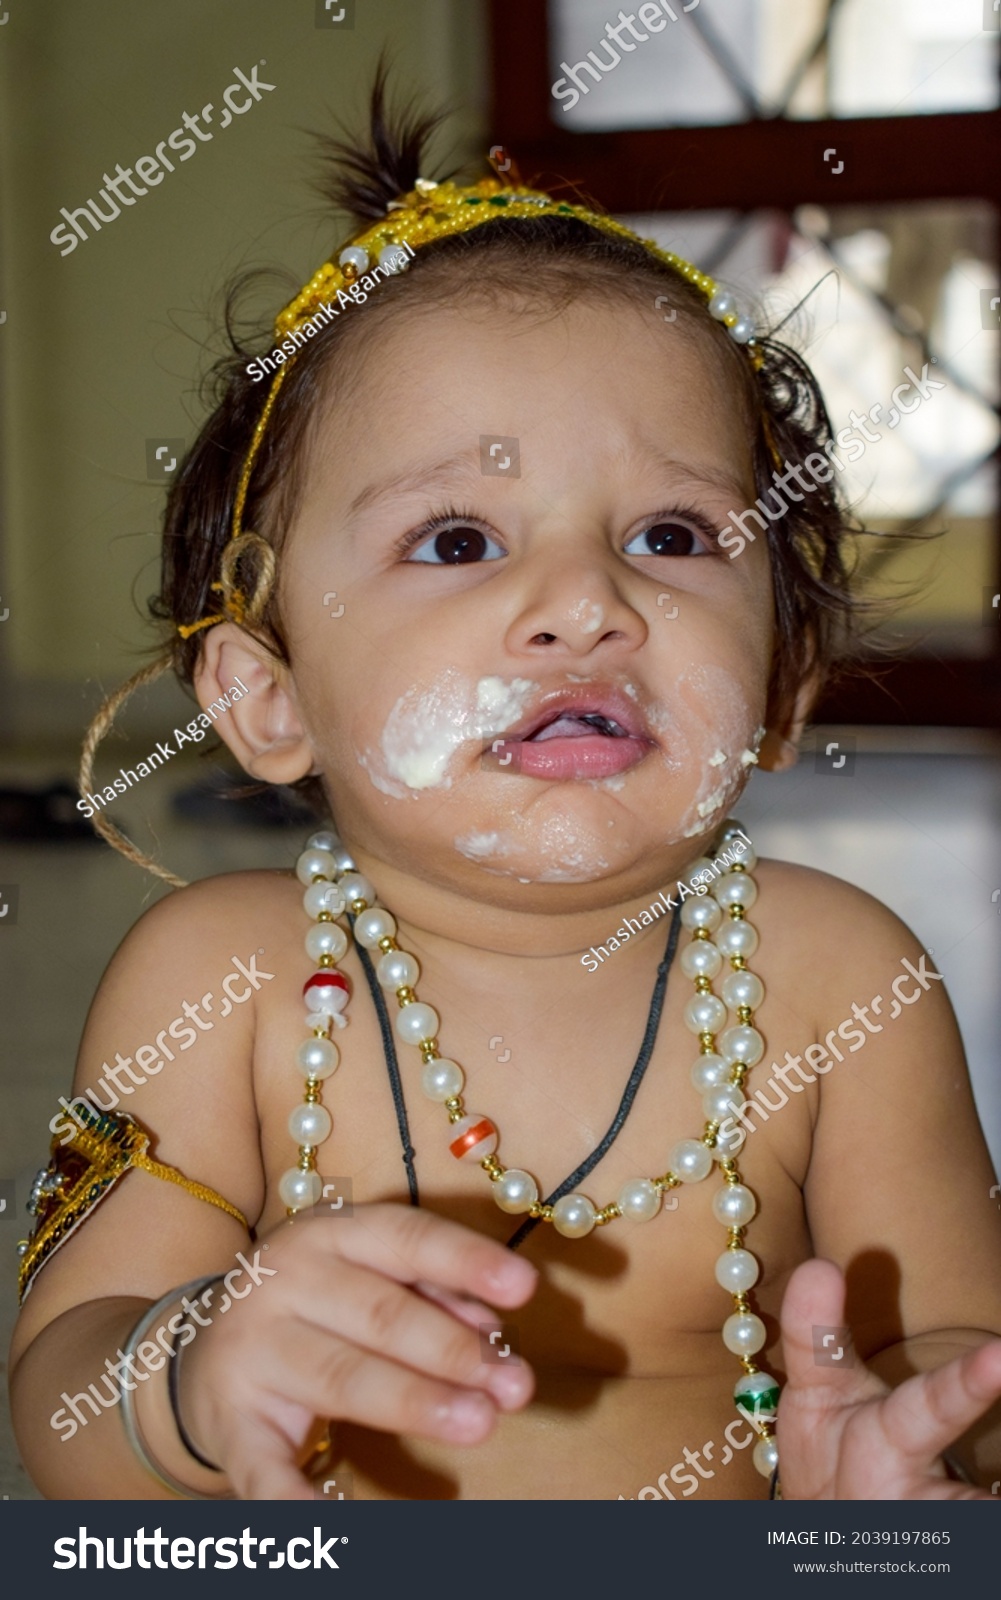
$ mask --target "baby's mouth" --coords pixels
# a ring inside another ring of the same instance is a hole
[[[639,709],[615,689],[593,691],[585,696],[577,689],[565,689],[548,696],[532,717],[528,717],[501,739],[492,740],[487,765],[551,781],[592,780],[617,775],[640,762],[656,744]]]
[[[560,713],[551,721],[535,732],[522,737],[522,742],[538,743],[554,738],[567,738],[586,737],[595,732],[603,736],[613,738],[626,738],[630,736],[620,724],[600,713]]]

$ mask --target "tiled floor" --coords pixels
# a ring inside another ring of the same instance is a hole
[[[1001,1169],[1001,985],[1001,753],[936,755],[872,753],[861,739],[853,770],[817,771],[810,754],[788,775],[756,775],[738,810],[760,853],[820,867],[857,884],[881,899],[912,926],[945,974],[967,1047],[979,1105],[997,1166]],[[4,847],[0,880],[21,886],[17,925],[0,927],[3,987],[0,1003],[6,1052],[0,1137],[0,1176],[15,1177],[19,1217],[0,1217],[0,1243],[7,1248],[9,1269],[0,1276],[0,1338],[5,1352],[14,1310],[13,1246],[26,1229],[23,1207],[31,1177],[46,1156],[47,1124],[55,1098],[66,1090],[84,1017],[108,958],[156,891],[142,873],[102,848]],[[190,879],[247,866],[290,865],[302,835],[229,826],[214,830],[175,821],[166,809],[169,787],[205,768],[188,767],[140,797],[157,833],[160,858]],[[20,1467],[4,1415],[0,1422],[0,1492],[13,1498],[38,1498]],[[4,781],[49,781],[52,768],[26,766],[0,774]],[[122,801],[123,826],[138,821],[136,805]]]

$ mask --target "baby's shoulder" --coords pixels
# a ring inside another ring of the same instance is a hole
[[[761,859],[753,871],[760,893],[749,918],[760,931],[762,954],[767,947],[787,975],[808,981],[811,992],[830,981],[840,992],[857,977],[861,979],[919,955],[923,948],[911,929],[893,911],[864,889],[820,870],[774,859]]]
[[[107,969],[102,987],[106,990],[141,982],[147,993],[165,983],[169,990],[220,982],[235,961],[275,954],[294,933],[297,915],[301,923],[301,889],[292,873],[278,870],[258,870],[225,874],[197,881],[162,898],[142,915],[123,939]]]

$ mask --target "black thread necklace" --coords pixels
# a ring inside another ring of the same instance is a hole
[[[651,1058],[661,1019],[669,974],[675,957],[681,927],[680,906],[673,913],[664,954],[658,966],[642,1042],[614,1119],[604,1137],[591,1153],[542,1203],[549,1206],[573,1190],[598,1164],[612,1144],[626,1121]],[[382,991],[367,951],[356,939],[355,948],[360,959],[378,1016],[385,1058],[401,1142],[411,1205],[420,1205],[418,1182],[414,1164],[415,1151],[411,1143],[408,1116],[393,1034]],[[507,1242],[508,1249],[517,1249],[538,1225],[541,1218],[528,1217]],[[355,917],[349,913],[348,919],[353,934]]]

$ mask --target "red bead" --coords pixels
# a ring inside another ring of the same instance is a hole
[[[321,969],[313,974],[305,983],[303,989],[304,997],[312,988],[331,987],[343,990],[346,995],[350,993],[348,981],[341,973],[334,969]]]
[[[449,1149],[456,1159],[473,1159],[480,1161],[496,1151],[498,1143],[498,1132],[491,1120],[477,1113],[464,1116],[453,1126]]]

